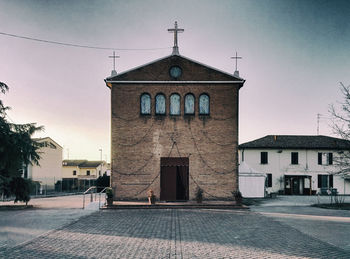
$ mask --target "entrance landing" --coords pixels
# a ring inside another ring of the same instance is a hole
[[[176,202],[156,202],[156,204],[151,205],[145,201],[114,201],[112,206],[103,207],[102,209],[228,209],[226,210],[235,209],[248,209],[250,208],[244,205],[239,205],[232,201],[204,201],[201,203],[197,203],[196,201]]]

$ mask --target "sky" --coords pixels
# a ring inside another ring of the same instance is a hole
[[[114,49],[120,57],[116,62],[117,73],[125,71],[171,54],[174,36],[166,31],[177,23],[185,32],[178,35],[179,54],[232,74],[235,69],[234,60],[230,58],[237,52],[242,58],[238,63],[238,70],[247,83],[240,89],[239,120],[239,142],[243,143],[270,134],[280,134],[317,135],[317,114],[322,114],[319,124],[319,134],[333,136],[328,112],[330,104],[340,102],[342,98],[339,88],[340,82],[350,86],[350,1],[330,0],[223,0],[219,1],[199,0],[132,0],[128,1],[106,0],[91,1],[77,0],[73,1],[67,0],[0,0],[0,79],[10,87],[10,91],[0,97],[6,105],[12,108],[8,113],[10,120],[15,123],[36,123],[46,128],[35,137],[50,137],[63,147],[63,159],[80,159],[99,160],[102,152],[102,159],[110,162],[110,92],[103,80],[109,76],[113,67],[112,54]],[[1,33],[5,33],[58,42],[111,48],[107,50],[64,46],[6,36]]]

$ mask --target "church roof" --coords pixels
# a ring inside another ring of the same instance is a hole
[[[320,149],[333,150],[350,150],[350,141],[342,139],[327,136],[317,135],[267,135],[267,136],[248,142],[239,145],[239,149],[315,149],[322,150]]]
[[[124,72],[117,75],[106,78],[105,81],[110,88],[109,83],[155,83],[159,82],[164,83],[211,83],[215,82],[228,83],[237,83],[243,85],[245,80],[239,77],[201,63],[180,55],[170,55]],[[171,77],[169,71],[172,66],[177,66],[181,68],[182,72],[181,76],[176,79]]]

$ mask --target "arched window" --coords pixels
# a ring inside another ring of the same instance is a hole
[[[163,94],[157,94],[155,98],[155,113],[158,115],[165,115],[166,111],[166,102],[165,95]]]
[[[199,98],[199,114],[202,115],[209,115],[210,109],[210,100],[208,95],[206,94],[201,94]]]
[[[178,115],[182,114],[180,112],[180,95],[178,94],[172,94],[170,97],[170,115]]]
[[[185,97],[185,114],[194,114],[195,112],[194,107],[195,109],[195,98],[193,94],[187,94]]]
[[[140,102],[140,113],[143,115],[147,115],[151,114],[151,96],[147,93],[145,93],[141,95]]]

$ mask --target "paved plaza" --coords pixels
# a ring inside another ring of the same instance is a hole
[[[319,239],[281,222],[272,217],[249,211],[191,210],[165,209],[163,210],[107,210],[95,212],[60,228],[49,232],[19,246],[0,249],[0,257],[7,258],[350,258],[350,251],[341,248]]]

